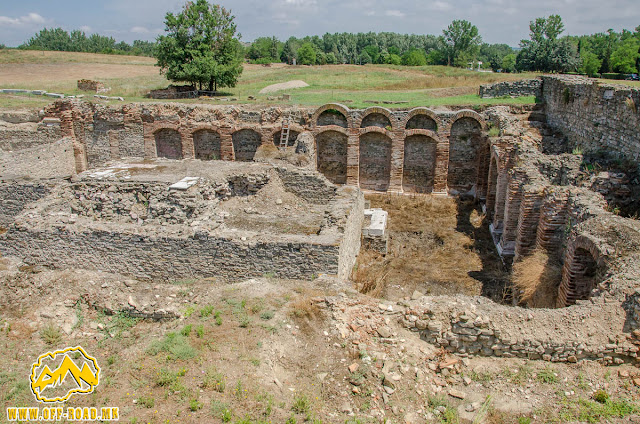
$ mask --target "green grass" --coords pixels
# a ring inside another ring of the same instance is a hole
[[[52,324],[50,323],[40,331],[40,336],[43,341],[47,344],[51,346],[58,344],[62,338],[62,334],[60,330]]]
[[[613,418],[622,418],[629,415],[640,413],[640,405],[624,400],[607,400],[603,403],[595,401],[581,399],[576,401],[565,401],[565,402],[558,416],[560,422],[580,421],[581,422],[596,423]]]
[[[182,335],[171,332],[166,335],[164,339],[153,342],[146,352],[152,355],[156,355],[161,352],[165,352],[168,354],[167,358],[169,359],[186,360],[191,359],[197,356],[197,350],[190,345],[188,339]]]
[[[272,66],[246,65],[237,87],[221,89],[228,98],[238,98],[232,103],[252,103],[247,96],[255,96],[260,104],[296,104],[308,106],[317,106],[331,102],[342,102],[351,107],[361,108],[387,102],[409,102],[387,106],[392,107],[412,107],[416,106],[518,104],[535,102],[533,97],[510,99],[481,99],[475,94],[480,84],[527,78],[537,75],[532,73],[510,74],[480,73],[464,69],[441,66],[408,67],[388,65],[380,65]],[[142,57],[77,53],[6,50],[0,51],[0,64],[11,66],[30,65],[29,71],[47,77],[51,66],[55,66],[59,73],[63,66],[76,71],[81,67],[87,67],[87,78],[94,78],[103,82],[112,89],[107,95],[124,97],[126,101],[168,102],[164,100],[156,101],[145,97],[149,90],[166,87],[169,83],[154,65],[155,59]],[[51,92],[59,92],[69,95],[85,94],[87,100],[94,101],[91,94],[77,90],[77,79],[70,77],[34,79],[22,79],[18,76],[3,84],[3,88],[44,89]],[[41,107],[52,100],[36,96],[4,95],[0,96],[0,108]],[[309,87],[268,94],[259,94],[260,90],[269,85],[291,80],[304,80]],[[114,65],[109,77],[95,78],[90,70],[92,64]],[[175,101],[182,103],[206,103],[221,104],[218,100],[201,98]],[[276,97],[283,93],[291,94],[291,101],[269,100],[268,97]],[[138,72],[133,76],[126,72],[132,65]],[[120,104],[116,100],[110,104]]]

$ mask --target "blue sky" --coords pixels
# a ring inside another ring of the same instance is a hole
[[[386,31],[421,34],[439,34],[453,19],[467,19],[477,26],[485,41],[491,43],[503,42],[516,47],[520,39],[528,38],[528,23],[537,17],[558,14],[562,16],[568,34],[576,35],[607,31],[610,27],[619,32],[623,27],[631,30],[640,24],[640,3],[636,0],[537,0],[524,2],[515,0],[398,0],[394,1],[370,0],[219,0],[218,3],[232,10],[243,41],[250,41],[260,36],[275,35],[282,40],[290,36],[321,35],[327,32],[349,32]],[[61,27],[67,30],[82,29],[89,34],[94,32],[130,42],[135,39],[152,40],[163,31],[163,19],[167,11],[179,11],[184,0],[75,0],[69,1],[47,0],[2,1],[0,8],[0,42],[12,47],[22,43],[43,27]]]

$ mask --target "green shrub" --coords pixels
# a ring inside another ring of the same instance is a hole
[[[198,338],[202,338],[204,334],[204,325],[201,324],[196,327],[196,335]]]
[[[596,391],[593,395],[593,399],[598,402],[604,404],[609,400],[609,395],[605,390],[601,389]]]
[[[147,408],[153,408],[155,404],[155,402],[154,398],[150,396],[146,397],[142,396],[144,397],[140,397],[137,399],[137,403]]]
[[[50,323],[40,331],[40,337],[46,344],[51,345],[55,345],[59,343],[62,338],[62,334],[61,334],[60,330],[51,323]]]
[[[200,316],[204,318],[207,317],[208,317],[213,313],[214,309],[214,307],[210,305],[208,305],[206,306],[200,310]]]
[[[602,73],[601,76],[604,79],[620,80],[624,80],[626,76],[622,73]]]
[[[302,394],[296,394],[294,398],[294,402],[291,408],[293,412],[300,414],[304,414],[309,412],[311,407],[310,400],[306,395]]]
[[[189,409],[194,412],[198,410],[202,409],[203,405],[201,401],[200,403],[197,399],[191,399],[189,403]]]
[[[260,316],[261,319],[265,320],[269,320],[273,318],[275,314],[275,312],[271,310],[269,310],[262,312],[262,314]]]
[[[187,324],[180,332],[180,334],[186,337],[188,337],[190,334],[192,330],[192,324]]]
[[[182,360],[191,359],[197,356],[197,350],[190,345],[188,340],[182,335],[171,332],[167,334],[163,340],[154,341],[148,349],[147,352],[154,356],[161,352],[165,352],[169,354],[168,359],[177,359]]]
[[[224,392],[226,386],[225,379],[224,375],[218,372],[215,367],[209,367],[205,373],[203,384],[203,388],[210,388],[220,393]]]

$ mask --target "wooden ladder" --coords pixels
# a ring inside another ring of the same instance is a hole
[[[279,148],[282,150],[286,149],[289,140],[290,130],[290,125],[296,114],[296,110],[289,110],[283,120],[280,142]]]

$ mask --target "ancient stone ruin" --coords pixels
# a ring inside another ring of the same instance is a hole
[[[160,104],[97,105],[75,100],[58,100],[39,115],[4,114],[2,132],[0,226],[0,252],[28,263],[53,267],[77,267],[121,273],[143,279],[219,276],[232,279],[270,274],[280,277],[310,279],[321,273],[347,280],[360,248],[364,211],[363,191],[418,195],[457,196],[484,204],[497,252],[507,264],[517,263],[539,250],[562,262],[562,277],[557,283],[556,310],[500,305],[481,297],[425,297],[409,302],[402,323],[425,339],[452,352],[573,362],[590,358],[606,363],[637,362],[640,316],[640,225],[637,218],[640,183],[640,90],[596,83],[579,77],[544,76],[540,79],[482,88],[484,96],[537,95],[541,103],[534,106],[497,106],[480,110],[392,110],[376,107],[356,111],[337,103],[314,109],[296,109],[286,150],[278,150],[283,122],[289,111],[278,108]],[[601,330],[592,335],[580,332],[587,322]]]

